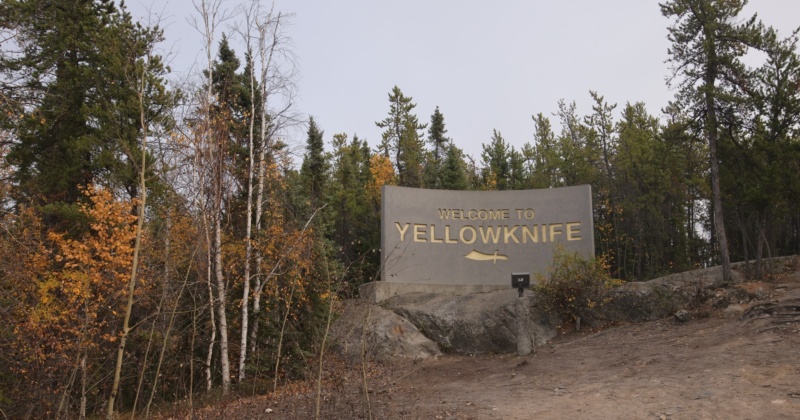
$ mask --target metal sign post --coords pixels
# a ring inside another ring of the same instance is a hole
[[[525,288],[530,288],[530,273],[512,273],[511,278],[511,282],[512,288],[518,289],[520,299],[518,299],[515,306],[517,333],[517,344],[518,356],[524,356],[530,354],[532,350],[532,342],[530,334],[529,321],[529,308],[527,303],[528,299],[522,299]]]

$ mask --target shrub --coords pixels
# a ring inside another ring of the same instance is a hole
[[[555,252],[547,277],[536,273],[535,300],[537,306],[559,317],[566,327],[573,325],[579,330],[581,321],[590,325],[604,318],[601,310],[611,299],[608,292],[623,282],[609,278],[607,267],[603,260],[598,258],[584,259],[574,252],[567,251],[562,247],[558,247]]]

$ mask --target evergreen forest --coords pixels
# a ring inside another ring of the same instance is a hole
[[[596,252],[612,278],[632,282],[719,264],[730,281],[730,262],[746,261],[750,278],[764,277],[761,259],[800,253],[800,62],[797,33],[781,34],[757,17],[741,15],[745,0],[664,0],[660,7],[671,45],[664,73],[676,94],[658,115],[649,113],[644,103],[609,104],[600,92],[586,92],[587,115],[578,114],[576,102],[562,99],[549,110],[530,110],[531,137],[519,145],[504,140],[501,127],[486,135],[479,157],[467,155],[447,133],[447,108],[417,116],[415,99],[397,86],[387,86],[385,119],[362,122],[380,127],[382,138],[369,140],[345,133],[329,133],[293,104],[300,72],[290,40],[292,16],[255,1],[233,10],[218,0],[197,0],[194,24],[203,37],[204,67],[192,84],[177,84],[157,47],[165,41],[161,27],[136,21],[122,3],[111,0],[5,0],[0,3],[0,366],[0,408],[4,418],[67,418],[149,414],[157,405],[237,392],[267,392],[315,373],[334,301],[357,297],[360,284],[380,279],[380,202],[382,185],[473,191],[535,189],[587,184],[592,186]],[[287,133],[302,127],[302,157],[293,152]],[[759,63],[745,65],[744,56],[758,50]],[[235,31],[221,22],[236,19]]]

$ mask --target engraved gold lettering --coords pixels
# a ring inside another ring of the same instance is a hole
[[[459,232],[459,237],[460,241],[466,244],[470,244],[474,243],[477,237],[477,234],[475,228],[471,226],[467,225],[461,228]],[[471,231],[471,237],[468,241],[465,237],[465,231]]]
[[[535,211],[533,209],[529,208],[527,209],[525,209],[525,218],[529,220],[533,219],[535,215]]]
[[[414,224],[414,242],[426,242],[427,238],[425,237],[426,233],[425,229],[426,225],[422,224]]]
[[[555,223],[550,225],[550,242],[554,242],[554,237],[563,233],[560,229],[564,226],[560,223]]]
[[[582,238],[580,235],[580,228],[581,222],[571,222],[566,224],[567,234],[567,240],[572,241],[581,240]]]
[[[501,227],[497,226],[498,227],[490,227],[480,226],[479,229],[481,235],[482,243],[487,244],[491,240],[494,245],[498,243],[500,237]]]
[[[487,213],[487,217],[488,219],[499,220],[504,220],[508,218],[507,214],[508,210],[496,209],[494,210],[488,210]]]
[[[484,244],[520,244],[557,242],[562,235],[566,241],[579,241],[583,239],[582,232],[582,222],[577,221],[546,224],[537,224],[527,225],[523,224],[491,226],[477,226],[467,225],[459,227],[445,224],[443,233],[441,224],[437,233],[436,224],[410,223],[395,222],[395,227],[399,235],[401,242],[405,241],[407,234],[412,233],[412,240],[417,243],[456,244],[460,243],[471,244],[480,241]],[[467,220],[470,216],[479,219],[495,219],[518,215],[524,217],[533,215],[533,209],[497,209],[493,210],[481,209],[472,209],[468,211],[461,209],[438,209],[441,219],[460,219]]]
[[[530,238],[532,243],[538,243],[538,225],[533,225],[532,229],[525,225],[521,226],[522,233],[523,243],[527,243],[527,239]]]
[[[477,211],[473,209],[471,209],[470,211],[469,209],[468,216],[469,220],[476,220],[477,218]]]
[[[433,243],[442,243],[444,242],[443,239],[437,239],[435,235],[435,225],[430,225],[430,242]]]
[[[508,244],[509,242],[509,238],[511,238],[514,242],[515,243],[519,244],[520,242],[518,238],[516,237],[515,232],[519,227],[520,226],[504,226],[504,243]],[[508,228],[511,227],[511,229]]]
[[[402,229],[400,223],[396,222],[395,223],[396,227],[400,234],[400,242],[404,241],[404,236],[410,225],[411,224],[406,223]]]
[[[449,225],[445,225],[445,243],[451,244],[458,243],[458,241],[450,238],[450,227]]]

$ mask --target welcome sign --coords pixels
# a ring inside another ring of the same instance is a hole
[[[510,274],[516,272],[545,273],[551,263],[556,243],[587,258],[594,256],[593,224],[590,185],[536,190],[493,191],[450,191],[384,186],[382,192],[382,280],[387,282],[456,285],[510,285]]]

